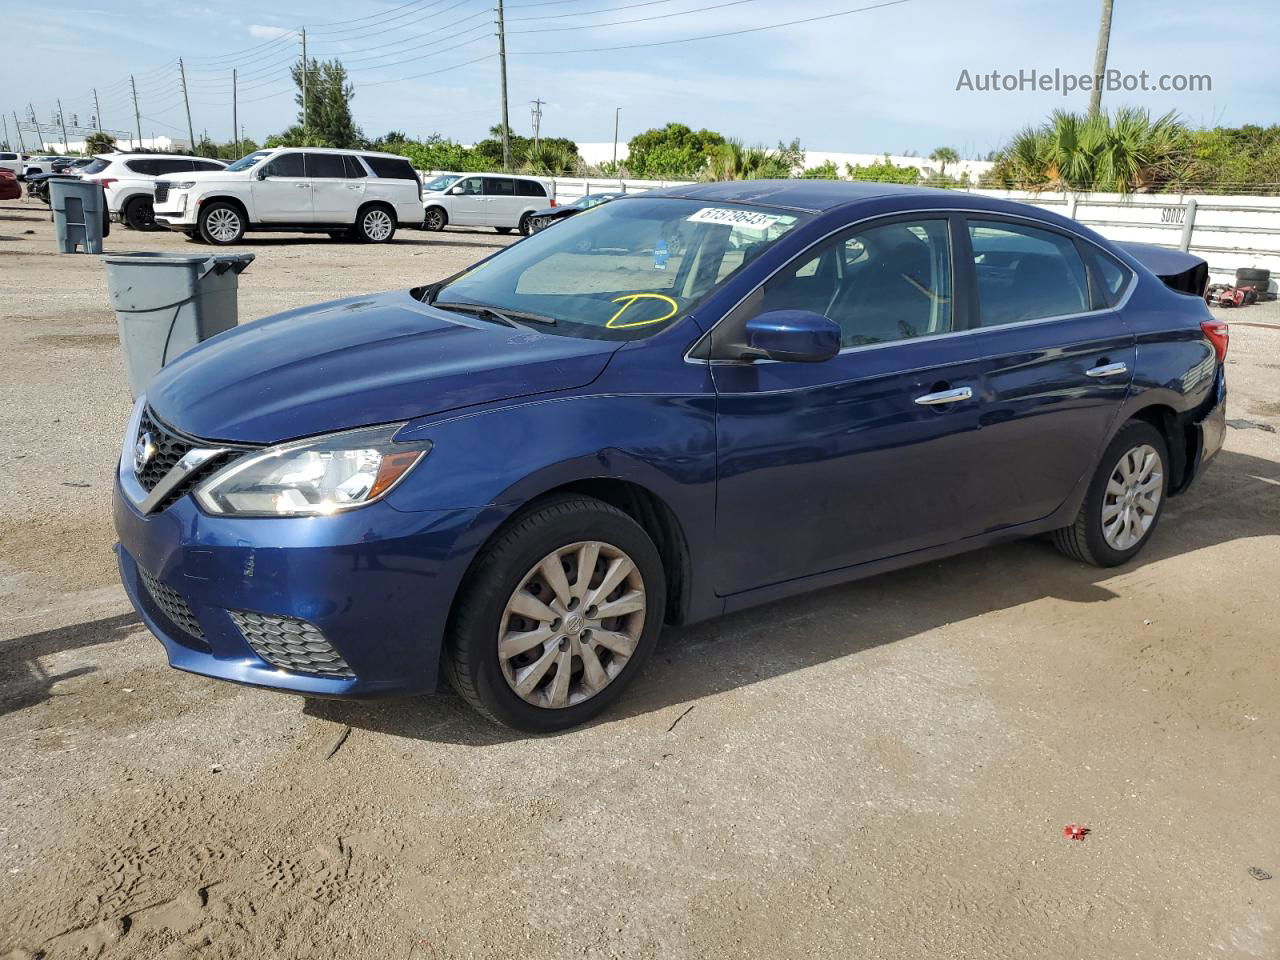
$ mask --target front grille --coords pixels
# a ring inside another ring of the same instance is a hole
[[[154,183],[154,201],[157,205],[167,200],[170,187],[170,183],[166,181],[161,180]]]
[[[156,417],[148,407],[143,412],[134,444],[149,440],[155,451],[149,460],[135,474],[142,487],[149,493],[191,449],[204,445],[199,441],[186,437],[169,427]],[[198,469],[186,475],[178,485],[174,487],[154,509],[158,511],[170,506],[192,489],[197,482],[240,456],[241,451],[230,451],[208,460]]]
[[[203,639],[203,633],[190,608],[180,594],[139,567],[138,572],[153,602],[173,624],[197,639]]]
[[[354,674],[343,658],[328,642],[317,628],[308,622],[292,618],[237,611],[227,611],[230,617],[254,651],[267,662],[285,671],[354,679]]]

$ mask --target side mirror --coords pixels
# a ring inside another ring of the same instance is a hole
[[[266,169],[261,169],[255,172],[256,179],[260,181],[264,181],[268,175]]]
[[[449,195],[460,195],[464,192],[461,186],[454,186],[449,189],[448,192]]]
[[[839,352],[841,344],[841,329],[835,322],[818,313],[802,310],[774,310],[760,313],[746,322],[744,331],[746,343],[744,359],[767,359],[786,362],[821,362],[831,359]]]

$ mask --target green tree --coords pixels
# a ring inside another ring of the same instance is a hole
[[[305,75],[307,96],[304,103],[303,91],[304,71],[302,64],[295,64],[290,70],[297,89],[295,100],[299,108],[297,124],[279,136],[287,146],[325,146],[337,148],[357,148],[363,139],[352,117],[350,103],[354,96],[354,88],[342,63],[336,59],[321,61],[310,59],[306,66]]]
[[[959,155],[956,150],[950,147],[943,146],[937,148],[930,154],[929,159],[940,164],[939,176],[946,177],[946,167],[948,163],[954,163],[959,161]]]
[[[868,165],[860,165],[846,164],[846,174],[850,179],[858,181],[885,182],[911,185],[919,183],[920,171],[915,166],[898,166],[891,161],[887,153],[882,160]]]
[[[833,180],[841,178],[837,164],[833,161],[829,159],[820,164],[804,170],[802,176],[804,179],[824,179]]]
[[[666,179],[673,178],[696,177],[701,175],[715,149],[727,143],[721,134],[704,129],[695,131],[685,125],[672,122],[661,128],[654,128],[638,134],[629,141],[628,169],[635,177]]]
[[[702,178],[708,180],[764,179],[790,178],[797,168],[803,165],[804,153],[797,138],[788,145],[780,142],[774,151],[761,146],[746,147],[740,140],[730,139],[712,149],[702,173]]]
[[[103,131],[98,131],[87,135],[85,142],[85,149],[88,154],[112,153],[116,148],[116,139]]]

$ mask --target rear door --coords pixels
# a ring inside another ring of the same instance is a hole
[[[486,224],[495,227],[511,228],[517,226],[523,207],[523,199],[516,195],[514,179],[510,177],[486,176],[484,180]]]
[[[1041,519],[1061,506],[1084,475],[1091,472],[1132,383],[1136,357],[1135,340],[1099,283],[1089,277],[1093,261],[1087,243],[1039,221],[969,214],[958,245],[974,271],[969,331],[961,338],[963,351],[980,370],[981,413],[973,443],[982,466],[967,477],[969,507],[961,531],[966,537]]]
[[[308,153],[306,157],[306,168],[312,185],[312,196],[315,222],[323,224],[340,224],[349,226],[353,224],[364,193],[363,178],[349,179],[347,161],[355,159],[340,154]]]
[[[295,224],[311,224],[314,220],[311,182],[306,174],[304,154],[297,152],[286,152],[273,156],[262,169],[262,179],[253,178],[251,187],[254,200],[255,221],[263,223]]]

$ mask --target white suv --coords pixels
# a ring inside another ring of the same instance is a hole
[[[218,246],[237,243],[247,231],[326,232],[336,239],[354,239],[378,243],[390,241],[398,225],[422,226],[421,184],[410,161],[404,157],[366,151],[311,148],[277,148],[248,154],[223,171],[157,181],[155,193],[156,222]]]
[[[533,177],[486,173],[461,174],[456,181],[438,193],[423,193],[424,216],[423,227],[429,230],[442,230],[446,226],[493,226],[500,234],[516,229],[526,236],[530,231],[530,215],[538,210],[555,206],[554,188],[542,180]]]
[[[22,177],[24,173],[24,168],[28,158],[25,154],[10,152],[0,152],[0,168],[6,169],[13,173],[18,177]]]
[[[157,177],[223,170],[227,164],[219,160],[177,155],[121,153],[117,154],[96,155],[90,163],[79,171],[82,179],[98,182],[103,186],[108,211],[112,219],[136,230],[157,230],[152,209],[154,184]]]

